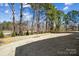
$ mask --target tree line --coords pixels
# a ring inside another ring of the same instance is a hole
[[[79,29],[79,22],[78,24],[79,18],[79,11],[74,10],[70,11],[66,14],[62,11],[61,10],[57,10],[57,9],[53,4],[49,3],[29,3],[27,4],[31,5],[32,10],[33,8],[33,13],[36,15],[33,15],[33,18],[31,22],[32,22],[31,25],[30,33],[32,34],[34,34],[36,32],[37,33],[41,33],[42,31],[40,31],[40,29],[42,26],[40,24],[40,19],[41,21],[40,16],[41,11],[42,9],[45,15],[45,21],[44,19],[43,24],[44,22],[46,23],[42,25],[46,25],[42,27],[45,27],[45,28],[44,32],[56,32],[69,31],[69,30],[72,31],[78,31]],[[16,19],[15,14],[15,10],[14,6],[15,8],[15,3],[11,3],[12,9],[11,7],[12,15],[12,21],[14,22],[4,22],[0,24],[2,26],[3,25],[2,29],[4,29],[6,26],[8,30],[8,26],[12,25],[13,27],[12,26],[13,35],[14,37],[16,33],[17,34],[16,28],[17,28],[16,26],[18,25],[18,29],[20,29],[18,31],[18,35],[23,35],[24,34],[23,31],[23,24],[25,26],[23,22],[23,8],[24,10],[23,5],[28,5],[26,4],[20,3],[20,18],[17,24],[15,17]],[[28,26],[27,28],[28,30],[26,30],[26,35],[27,33],[28,35],[29,31]],[[36,21],[36,24],[35,22],[36,25],[34,25],[34,21]],[[27,21],[27,24],[26,22],[27,26],[29,25]],[[36,28],[34,29],[34,26]],[[44,28],[42,29],[43,31]],[[36,30],[37,31],[33,31],[35,30]]]

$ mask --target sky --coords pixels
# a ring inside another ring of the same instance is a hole
[[[65,13],[67,14],[69,11],[75,10],[79,10],[78,6],[79,8],[79,3],[54,3],[55,7],[59,10],[61,10]]]
[[[12,13],[11,9],[11,7],[12,9],[11,4],[5,3],[0,3],[0,22],[7,21],[13,21],[11,20],[12,18]],[[79,4],[77,3],[54,3],[52,4],[56,6],[55,7],[59,10],[61,10],[65,13],[67,13],[72,10],[79,10]],[[33,17],[33,11],[30,5],[25,5],[24,4],[23,9],[24,20],[31,20]],[[20,10],[20,4],[18,3],[16,3],[14,7],[15,7],[15,14],[16,20],[19,20]]]

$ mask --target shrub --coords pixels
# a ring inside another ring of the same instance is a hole
[[[3,32],[1,30],[0,32],[0,38],[3,38],[4,36]]]
[[[26,35],[29,35],[29,32],[27,30]]]
[[[13,37],[17,36],[17,33],[15,32],[13,32],[11,36]]]
[[[18,35],[21,36],[25,35],[24,34],[21,30]]]

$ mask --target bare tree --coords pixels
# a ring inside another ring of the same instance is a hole
[[[13,32],[17,31],[15,29],[15,15],[14,10],[15,12],[14,7],[14,3],[11,3],[12,7],[12,14],[13,26]]]
[[[19,28],[19,35],[23,35],[22,29],[22,25],[23,15],[22,16],[23,10],[23,3],[20,3],[20,17]]]
[[[31,6],[35,11],[36,23],[36,27],[37,29],[36,30],[38,34],[40,30],[39,29],[40,26],[39,21],[40,21],[39,16],[40,18],[39,12],[40,8],[40,4],[35,3],[34,5],[34,3],[30,3]]]

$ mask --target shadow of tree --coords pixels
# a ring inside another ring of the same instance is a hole
[[[39,41],[30,43],[16,48],[16,51],[15,56],[78,56],[79,54],[79,38],[76,39],[76,37],[79,37],[79,33],[73,33],[73,34],[65,36],[53,38],[51,38]]]

